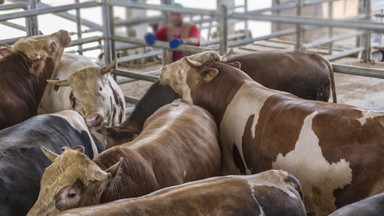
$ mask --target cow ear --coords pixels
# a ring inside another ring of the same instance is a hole
[[[1,47],[0,50],[0,56],[4,57],[3,58],[7,57],[13,53],[8,47]]]
[[[219,71],[215,68],[210,68],[203,71],[203,79],[205,82],[209,82],[213,80],[219,73]]]
[[[85,150],[85,148],[83,146],[79,145],[72,148],[72,149],[77,151],[83,154],[84,154]]]
[[[120,160],[118,162],[107,169],[104,171],[110,173],[113,178],[116,174],[123,160],[123,158],[120,158]]]
[[[52,41],[49,46],[49,53],[51,54],[56,52],[57,48],[57,46],[55,42],[53,41]]]
[[[241,63],[238,61],[233,61],[235,62],[226,63],[226,64],[236,68],[239,69],[241,69]]]
[[[53,84],[53,85],[62,86],[69,86],[70,84],[68,80],[66,79],[64,80],[47,80],[47,82]]]
[[[58,155],[55,153],[49,150],[43,146],[41,146],[41,150],[50,161],[52,162],[60,155]]]
[[[101,73],[104,74],[108,73],[109,72],[113,69],[114,69],[116,64],[116,60],[115,58],[112,62],[106,65],[101,68]]]

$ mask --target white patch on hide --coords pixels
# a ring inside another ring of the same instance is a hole
[[[242,146],[242,139],[244,132],[246,123],[248,119],[251,115],[255,115],[252,126],[252,136],[255,137],[255,127],[259,118],[259,113],[265,102],[270,96],[276,93],[276,92],[272,90],[264,91],[265,87],[264,87],[259,84],[252,81],[247,81],[238,91],[227,108],[223,116],[223,118],[219,128],[222,141],[222,144],[227,150],[232,149],[232,145],[235,143],[238,149],[244,164],[246,167],[246,173],[249,174],[252,172],[248,168],[245,163],[243,151]],[[232,158],[232,151],[228,152],[225,152],[225,154],[231,154]]]
[[[366,111],[362,111],[363,115],[360,119],[356,119],[362,124],[360,125],[364,125],[368,119],[373,118],[379,116],[383,116],[383,113],[382,112],[378,112],[371,110],[364,110]]]
[[[312,200],[314,193],[314,188],[321,194],[320,201],[322,203],[314,203],[319,207],[327,209],[334,207],[334,203],[335,199],[332,192],[337,188],[341,188],[346,185],[351,183],[352,179],[352,170],[349,165],[343,158],[339,162],[330,164],[324,157],[320,146],[318,138],[312,129],[313,118],[317,115],[317,110],[305,118],[299,137],[295,145],[295,149],[290,152],[284,157],[281,153],[277,156],[276,161],[271,165],[275,169],[281,169],[286,170],[298,178],[302,186],[306,199]]]

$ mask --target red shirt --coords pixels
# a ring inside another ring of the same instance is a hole
[[[162,27],[159,30],[155,32],[155,37],[156,35],[157,40],[162,41],[168,41],[173,38],[167,38],[167,34],[169,26],[170,25],[166,25]],[[189,29],[188,36],[187,38],[196,38],[198,39],[198,43],[197,46],[201,45],[200,44],[200,40],[199,42],[200,36],[200,32],[198,28],[195,24],[192,24]],[[178,51],[172,51],[173,61],[176,61],[182,58],[183,57],[183,53]],[[182,39],[182,34],[177,34],[179,35],[174,34],[173,37],[174,38],[178,38]]]

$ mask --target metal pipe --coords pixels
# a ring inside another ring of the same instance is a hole
[[[15,3],[3,5],[0,5],[0,11],[15,9],[20,8],[24,10],[28,10],[29,9],[29,5],[25,3],[21,2],[17,2]]]
[[[180,8],[170,7],[166,5],[160,5],[146,4],[133,2],[129,2],[124,0],[110,0],[111,1],[109,3],[113,6],[127,7],[139,9],[153,10],[157,10],[165,12],[177,12],[187,14],[195,14],[213,16],[218,15],[218,13],[214,10],[195,9],[193,8]]]
[[[329,19],[333,19],[333,1],[329,1],[328,6],[328,17]],[[333,49],[333,43],[331,43],[333,42],[329,43],[328,48],[328,52],[331,56],[332,55]],[[334,28],[330,27],[328,29],[328,37],[331,38],[333,37],[333,29]]]
[[[366,32],[360,31],[356,32],[353,32],[340,35],[334,36],[333,37],[320,40],[317,40],[313,42],[304,44],[302,47],[306,49],[311,48],[325,44],[341,40],[343,40],[354,37],[363,35]],[[290,51],[288,50],[294,50],[290,48],[284,50]],[[332,54],[331,52],[330,55]]]
[[[375,69],[363,67],[353,66],[345,65],[336,63],[332,63],[333,68],[335,72],[340,73],[348,74],[352,75],[356,75],[370,77],[379,78],[384,79],[384,70]]]
[[[123,70],[119,68],[117,69],[115,69],[113,73],[118,76],[130,77],[131,78],[142,80],[153,82],[157,80],[158,80],[158,76],[148,75],[141,73],[129,71]]]
[[[223,55],[226,53],[227,53],[228,43],[228,19],[227,15],[228,13],[227,6],[225,5],[221,5],[220,8],[220,22],[219,20],[220,26],[219,30],[220,32],[220,54]]]
[[[6,14],[1,14],[0,17],[0,21],[5,21],[5,20],[21,18],[39,15],[43,14],[47,14],[64,11],[71,10],[78,8],[86,8],[95,7],[100,5],[97,0],[93,2],[87,2],[76,4],[72,4],[47,8],[38,8],[33,10],[29,10],[21,12],[12,13]]]
[[[102,0],[101,8],[102,12],[103,24],[104,28],[103,30],[104,54],[104,58],[105,62],[109,63],[112,61],[112,57],[111,50],[112,49],[111,42],[112,38],[111,37],[111,25],[110,27],[111,20],[110,22],[111,15],[110,6],[109,8],[108,0]]]
[[[112,35],[112,39],[123,42],[131,43],[139,45],[147,46],[145,40],[137,38],[131,37],[127,37],[114,35],[113,37]],[[212,50],[213,49],[207,48],[194,46],[188,45],[180,45],[180,46],[171,50],[180,51],[185,51],[195,53]],[[169,47],[169,43],[167,42],[159,41],[155,41],[154,45],[152,46],[165,49],[170,49]]]
[[[295,46],[295,50],[300,50],[301,48],[301,35],[302,33],[301,26],[300,24],[296,24],[296,29]],[[296,16],[299,17],[301,16],[302,0],[295,0],[297,1],[296,12]]]
[[[94,36],[92,37],[82,38],[75,40],[71,41],[71,44],[68,46],[78,46],[80,44],[88,43],[93,42],[97,42],[102,40],[103,38],[100,36]]]
[[[323,57],[330,61],[333,60],[343,57],[348,56],[354,54],[355,54],[364,50],[364,47],[359,47],[351,49],[335,54],[331,55],[326,55]]]
[[[82,34],[81,31],[82,33],[81,22],[81,16],[80,9],[78,8],[74,11],[76,11],[76,24],[77,32],[77,36],[80,40],[82,38]],[[81,56],[83,53],[83,49],[82,44],[79,44],[78,47],[78,52]],[[75,3],[79,3],[79,0],[75,0]]]
[[[93,30],[91,31],[103,31],[103,29],[102,25],[100,25],[94,22],[90,21],[89,20],[80,18],[80,22],[82,26],[83,25]],[[74,15],[67,12],[58,12],[56,13],[52,13],[55,15],[62,18],[75,22],[77,19],[78,18]],[[42,3],[39,3],[39,8],[52,8],[50,5]],[[81,8],[77,8],[76,10],[80,9]],[[88,32],[89,30],[85,31]]]
[[[234,13],[228,17],[235,19],[245,19],[263,21],[276,22],[280,22],[294,24],[311,25],[324,26],[328,26],[341,28],[345,28],[363,30],[380,32],[384,32],[384,25],[381,23],[377,23],[364,21],[348,20],[335,20],[323,18],[301,17],[294,16],[280,15],[253,14],[248,14]]]

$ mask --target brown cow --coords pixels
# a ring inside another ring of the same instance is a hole
[[[65,47],[70,44],[71,39],[67,31],[61,30],[50,35],[40,35],[18,40],[13,46],[12,51],[7,48],[2,48],[0,53],[4,58],[0,59],[0,129],[19,123],[37,114],[37,108],[47,84],[46,80],[50,78],[53,72],[55,65],[60,59]]]
[[[68,209],[101,203],[123,198],[135,197],[143,195],[165,187],[214,176],[220,174],[221,162],[220,150],[218,142],[218,130],[211,115],[205,110],[197,106],[191,105],[179,99],[178,100],[161,108],[146,121],[143,132],[131,142],[105,150],[92,161],[83,154],[73,150],[67,150],[61,155],[48,157],[53,158],[57,157],[43,175],[41,188],[38,200],[28,215],[49,215]],[[108,170],[116,170],[108,168],[121,159],[121,165],[113,177],[109,178]]]
[[[230,56],[230,52],[220,60],[230,63],[240,62],[241,70],[248,74],[252,79],[269,88],[289,92],[304,99],[328,101],[330,96],[330,89],[332,92],[333,102],[337,102],[334,80],[333,68],[329,62],[319,54],[308,52],[298,51],[288,52],[275,51],[271,52],[259,52]],[[136,105],[134,111],[121,125],[107,128],[101,131],[110,138],[109,143],[121,144],[125,141],[130,141],[134,137],[141,132],[144,121],[160,107],[180,97],[173,89],[168,86],[160,85],[157,80],[150,87],[146,93]]]
[[[85,216],[90,215],[94,216],[115,215],[178,215],[194,215],[198,216],[215,215],[220,216],[263,215],[306,216],[305,209],[300,197],[301,189],[300,184],[295,177],[282,170],[270,170],[259,174],[244,176],[229,176],[215,177],[166,188],[138,198],[125,199],[95,206],[86,207],[69,210],[61,213],[58,215],[80,215]]]
[[[218,61],[210,61],[215,54],[211,52],[204,52],[165,66],[161,69],[160,81],[170,85],[174,90],[191,103],[198,105],[208,110],[215,118],[218,125],[222,143],[223,163],[229,173],[238,173],[240,168],[241,173],[256,173],[270,169],[284,169],[296,176],[302,184],[307,203],[313,205],[316,214],[321,215],[329,214],[337,208],[383,191],[384,174],[384,112],[379,112],[362,110],[352,106],[315,101],[301,99],[291,94],[270,89],[263,86],[254,81],[242,71]]]

